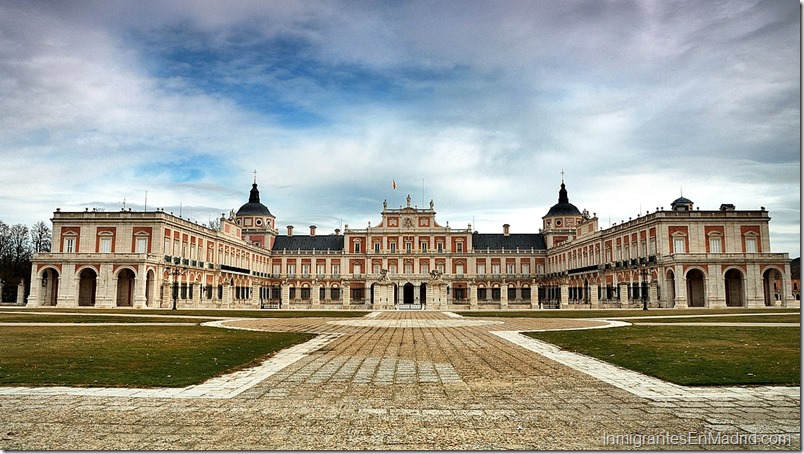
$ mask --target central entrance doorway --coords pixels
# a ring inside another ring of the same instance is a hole
[[[417,301],[416,296],[415,286],[409,282],[402,286],[402,297],[401,304],[398,305],[398,309],[405,310],[414,310],[423,309],[423,302],[426,301],[426,288],[425,284],[421,284],[419,291],[419,297]]]

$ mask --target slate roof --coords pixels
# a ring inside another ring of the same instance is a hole
[[[268,208],[264,204],[260,203],[259,191],[255,182],[252,186],[248,203],[241,206],[235,216],[247,216],[252,215],[265,216],[269,216],[273,217]]]
[[[518,248],[521,250],[529,250],[532,248],[535,250],[546,250],[546,245],[543,234],[510,234],[506,236],[503,234],[489,234],[473,233],[473,237],[472,241],[474,250],[486,250],[484,249],[497,250],[503,249],[510,250],[514,250]]]
[[[331,234],[329,235],[312,236],[308,235],[293,235],[295,236],[280,235],[276,236],[272,249],[274,251],[281,251],[285,249],[289,251],[301,250],[310,251],[314,249],[317,251],[325,251],[328,249],[334,251],[341,251],[344,247],[344,236]]]

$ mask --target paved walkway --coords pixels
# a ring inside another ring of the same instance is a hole
[[[114,449],[229,449],[628,449],[637,442],[645,448],[720,448],[725,435],[743,435],[741,446],[725,445],[729,447],[798,449],[800,445],[800,400],[798,388],[734,388],[726,392],[679,387],[656,380],[651,391],[643,386],[647,377],[620,369],[613,370],[579,355],[562,356],[559,349],[517,334],[525,330],[604,326],[604,321],[557,319],[470,319],[439,312],[383,312],[359,319],[259,319],[218,322],[246,329],[313,332],[325,335],[277,355],[263,367],[217,381],[217,390],[209,382],[194,388],[198,398],[184,388],[173,395],[75,395],[65,391],[31,389],[27,392],[5,388],[0,395],[0,449],[67,450]]]

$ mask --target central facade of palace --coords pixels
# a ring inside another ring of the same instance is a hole
[[[439,225],[432,200],[427,208],[406,206],[390,209],[384,201],[379,224],[365,228],[337,230],[332,234],[317,234],[315,225],[302,235],[289,225],[285,234],[279,234],[275,217],[263,203],[255,180],[247,203],[227,219],[223,217],[218,231],[161,211],[139,212],[63,212],[57,209],[53,218],[53,252],[35,255],[28,306],[169,308],[396,309],[425,309],[446,310],[635,307],[754,307],[799,305],[792,297],[788,254],[771,253],[768,224],[770,219],[766,210],[739,211],[726,203],[717,210],[693,210],[693,202],[682,197],[672,202],[670,210],[661,209],[606,229],[599,229],[597,217],[572,205],[562,180],[557,203],[543,216],[539,233],[511,234],[506,223],[500,233],[481,233]]]

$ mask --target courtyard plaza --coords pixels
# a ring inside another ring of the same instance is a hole
[[[800,449],[800,387],[695,388],[676,385],[569,352],[521,335],[520,331],[613,327],[623,322],[583,319],[493,318],[464,318],[449,312],[421,311],[370,312],[363,318],[305,318],[221,320],[211,324],[240,329],[320,333],[318,337],[278,353],[260,366],[212,379],[201,385],[172,389],[0,387],[0,450],[178,449],[182,450],[363,449],[401,450],[590,449],[737,449]],[[724,446],[702,442],[700,436],[719,433],[789,436],[790,445],[744,444]],[[623,444],[624,437],[676,435],[676,445],[645,438],[638,444]]]

